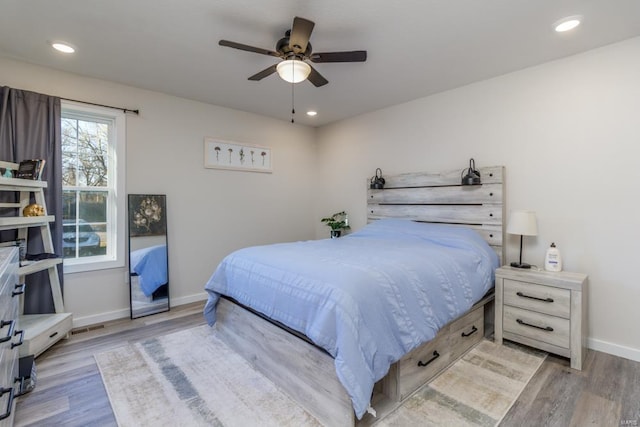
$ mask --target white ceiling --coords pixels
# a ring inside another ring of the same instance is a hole
[[[297,15],[313,21],[316,25],[310,40],[315,52],[368,50],[368,60],[363,63],[312,64],[330,83],[318,88],[306,82],[295,85],[296,123],[317,126],[446,90],[640,35],[640,0],[230,0],[0,0],[0,55],[75,73],[286,120],[291,120],[291,86],[275,74],[259,82],[248,81],[247,77],[277,62],[276,58],[218,46],[218,40],[224,39],[272,50]],[[552,24],[561,18],[576,14],[584,15],[583,24],[572,32],[561,34],[552,31]],[[55,53],[47,43],[52,40],[64,40],[74,45],[78,51],[72,56]],[[314,119],[303,114],[310,109],[319,111]]]

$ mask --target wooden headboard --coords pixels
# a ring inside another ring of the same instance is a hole
[[[505,231],[504,220],[505,216],[504,191],[504,179],[505,171],[503,166],[477,168],[481,175],[482,185],[461,186],[462,169],[439,173],[412,173],[383,176],[386,182],[383,189],[369,189],[367,196],[368,202],[367,217],[369,221],[385,218],[404,218],[422,222],[442,223],[467,226],[478,231],[500,256],[501,264],[506,258],[503,238]]]

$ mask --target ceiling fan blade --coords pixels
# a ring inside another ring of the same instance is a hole
[[[344,62],[362,62],[366,61],[367,57],[367,51],[362,50],[358,51],[332,52],[317,53],[313,53],[309,58],[312,62],[317,63]]]
[[[276,72],[277,63],[263,70],[248,78],[248,80],[258,81]]]
[[[222,46],[229,47],[245,51],[257,53],[276,57],[281,58],[281,54],[277,52],[265,49],[259,48],[238,43],[226,40],[220,40],[218,45]]]
[[[299,17],[295,17],[293,23],[290,35],[289,46],[294,53],[305,53],[314,25],[314,22]]]
[[[315,86],[318,87],[322,86],[328,83],[328,80],[327,80],[316,70],[312,67],[309,75],[307,79]]]

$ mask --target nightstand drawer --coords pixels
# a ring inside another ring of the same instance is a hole
[[[535,312],[505,305],[503,309],[503,328],[504,332],[509,332],[567,349],[570,347],[570,320]]]
[[[551,315],[570,319],[570,309],[571,291],[564,289],[508,279],[504,279],[504,304]]]

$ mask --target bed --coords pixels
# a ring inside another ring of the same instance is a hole
[[[281,244],[248,248],[230,254],[218,267],[206,286],[209,296],[204,315],[224,340],[303,405],[325,425],[350,425],[368,422],[377,410],[381,415],[393,409],[417,388],[467,350],[484,332],[485,307],[492,298],[488,293],[493,286],[493,272],[502,257],[503,167],[480,169],[484,185],[461,188],[459,171],[436,174],[406,174],[387,177],[386,189],[367,191],[369,225],[343,238]]]

